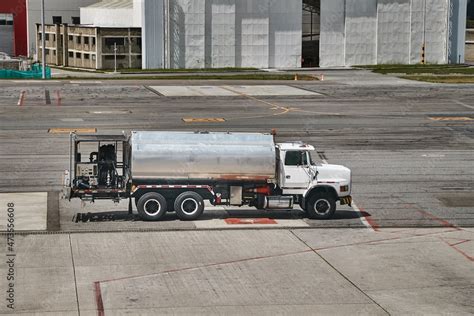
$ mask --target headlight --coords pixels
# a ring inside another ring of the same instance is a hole
[[[340,186],[340,192],[348,192],[349,190],[349,186],[347,185],[343,186]]]

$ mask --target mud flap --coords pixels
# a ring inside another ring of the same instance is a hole
[[[340,204],[342,205],[346,205],[351,206],[352,202],[352,198],[351,196],[347,196],[345,197],[341,197],[340,200]]]

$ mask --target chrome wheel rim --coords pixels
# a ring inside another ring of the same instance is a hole
[[[324,199],[318,199],[314,204],[314,208],[317,214],[322,215],[326,215],[330,212],[331,206],[330,202],[328,200]]]
[[[161,210],[161,204],[158,200],[154,199],[149,199],[151,200],[147,200],[144,205],[144,212],[149,216],[156,216]]]

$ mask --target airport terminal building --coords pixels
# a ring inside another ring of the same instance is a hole
[[[136,57],[145,69],[164,68],[213,68],[236,67],[277,68],[298,68],[304,66],[339,67],[376,64],[461,63],[465,61],[466,8],[468,0],[241,0],[105,0],[80,7],[80,25],[86,27],[126,30],[133,28],[141,28],[140,55]],[[121,45],[130,36],[126,33],[116,31],[117,41]],[[80,27],[76,25],[76,31],[80,33]]]

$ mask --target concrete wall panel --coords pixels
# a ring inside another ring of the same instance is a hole
[[[378,21],[377,54],[377,62],[383,64],[408,64],[409,62],[411,34],[410,30],[411,26],[410,20],[411,8],[410,0],[379,0],[377,10]]]
[[[345,0],[321,0],[321,23],[320,46],[320,67],[339,66],[345,66]]]
[[[447,63],[448,16],[448,4],[449,0],[426,0],[426,43],[426,61],[429,63]]]
[[[145,69],[153,69],[164,68],[164,48],[164,23],[163,19],[164,15],[164,5],[163,0],[143,0],[140,5],[136,0],[135,2],[139,7],[134,9],[142,10],[141,21],[142,25],[142,67]]]
[[[377,59],[377,0],[369,0],[361,2],[360,0],[346,0],[346,48],[345,65],[364,65],[376,63]]]

